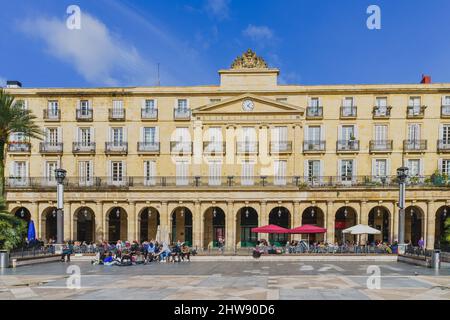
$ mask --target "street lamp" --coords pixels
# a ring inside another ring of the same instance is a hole
[[[55,176],[57,183],[57,244],[63,244],[64,240],[64,219],[63,202],[64,190],[63,183],[66,176],[66,170],[59,168],[55,170]]]
[[[399,210],[399,220],[398,241],[400,245],[404,246],[405,228],[405,209],[406,203],[405,205],[406,197],[406,181],[408,177],[409,171],[408,167],[401,167],[397,169],[397,177],[399,185],[399,200],[398,204]]]

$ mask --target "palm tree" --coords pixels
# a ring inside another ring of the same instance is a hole
[[[4,198],[5,190],[5,168],[7,145],[11,134],[19,132],[23,134],[25,138],[31,138],[42,139],[43,133],[39,126],[35,124],[34,120],[36,119],[31,110],[25,109],[21,103],[15,103],[15,98],[0,88],[0,180],[0,197]]]

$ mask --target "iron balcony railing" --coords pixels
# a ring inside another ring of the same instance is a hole
[[[60,121],[61,115],[60,110],[58,109],[47,109],[43,110],[43,119],[46,121]]]
[[[105,142],[105,153],[110,154],[127,154],[128,152],[128,144],[127,142],[119,141],[117,142]]]
[[[356,118],[357,116],[357,107],[355,106],[341,106],[340,111],[340,117],[344,119],[347,118]]]
[[[157,120],[158,118],[158,109],[154,108],[142,108],[141,111],[141,119],[144,120]]]
[[[122,108],[115,109],[113,108],[111,109],[109,109],[109,120],[112,121],[125,121],[126,117],[126,110]]]
[[[390,106],[382,107],[378,106],[374,106],[373,111],[373,118],[376,119],[385,118],[389,118],[391,115],[391,111],[392,107]]]
[[[160,143],[158,142],[149,142],[143,141],[145,142],[138,142],[137,144],[137,148],[138,152],[147,153],[159,153],[160,151]]]
[[[236,176],[222,176],[218,177],[208,176],[186,176],[182,177],[170,176],[138,177],[117,176],[113,177],[67,177],[64,183],[66,190],[84,190],[99,191],[117,187],[134,189],[169,188],[175,187],[188,188],[205,187],[205,190],[212,187],[229,188],[261,188],[292,188],[296,189],[335,188],[358,188],[371,190],[378,188],[382,189],[391,188],[395,190],[399,188],[396,176],[313,176],[309,177],[301,176],[250,176],[246,177]],[[30,189],[38,191],[56,189],[56,182],[54,178],[40,177],[7,177],[5,182],[7,189]],[[408,188],[436,188],[450,190],[450,178],[445,175],[437,174],[429,176],[414,176],[407,179]]]
[[[306,109],[306,119],[322,119],[323,117],[323,107],[321,106],[308,106]]]
[[[96,151],[96,143],[94,142],[73,142],[73,149],[72,147],[73,153],[85,153],[94,154]]]
[[[441,116],[445,118],[450,118],[450,105],[442,105],[441,108]]]
[[[7,148],[8,152],[21,153],[29,153],[31,150],[31,143],[27,142],[17,141],[12,141],[8,143],[8,147]]]
[[[359,140],[338,140],[336,144],[336,150],[339,152],[352,152],[359,151],[360,147],[360,145]]]
[[[40,145],[40,153],[62,153],[63,151],[63,143],[45,142],[41,142]]]
[[[77,109],[76,112],[76,117],[77,121],[93,121],[93,110],[89,108],[87,109]]]
[[[369,151],[372,152],[389,152],[393,150],[393,140],[371,140],[369,144]]]
[[[203,143],[203,153],[206,154],[224,154],[226,149],[226,144],[225,142],[211,141],[206,141],[204,142]]]
[[[237,143],[236,141],[236,150],[237,154],[256,154],[258,153],[258,149],[259,143],[254,141],[246,141],[242,142],[238,141]]]
[[[422,118],[424,117],[425,109],[428,107],[424,106],[407,106],[407,118]]]
[[[438,146],[438,151],[441,152],[450,152],[450,140],[438,140],[437,144]]]
[[[170,147],[171,153],[184,154],[192,154],[193,144],[192,142],[176,141],[171,141],[170,143]]]
[[[324,152],[326,148],[326,142],[323,140],[306,140],[304,141],[303,142],[303,152],[306,153],[320,152]]]
[[[177,120],[190,120],[191,116],[191,110],[186,108],[175,108],[174,111],[174,119]]]
[[[292,153],[293,150],[292,141],[271,141],[270,144],[270,153],[273,154]]]
[[[426,150],[427,148],[427,140],[404,140],[403,144],[404,150],[405,151],[412,152],[416,151],[417,152],[421,152]]]

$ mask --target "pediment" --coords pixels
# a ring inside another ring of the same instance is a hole
[[[249,115],[254,114],[289,114],[304,115],[304,108],[287,103],[251,94],[244,94],[242,95],[217,102],[201,106],[192,110],[194,115],[206,115],[219,114],[223,115],[230,114],[236,115],[237,114]],[[250,99],[253,103],[253,109],[249,111],[243,111],[243,102]]]

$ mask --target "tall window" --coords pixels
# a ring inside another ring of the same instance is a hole
[[[48,101],[48,115],[51,116],[57,116],[58,114],[59,104],[57,100],[50,100],[52,101]]]
[[[181,152],[190,152],[191,138],[189,130],[189,128],[185,127],[177,127],[175,131],[175,137],[174,137],[176,144],[174,151]]]
[[[374,136],[376,142],[380,142],[388,140],[387,139],[387,125],[375,125],[375,131],[374,129],[375,138]]]
[[[153,111],[156,107],[155,100],[153,99],[146,99],[145,102],[145,110],[148,111]]]
[[[253,179],[254,173],[254,164],[252,161],[248,160],[244,160],[242,163],[241,182],[242,185],[253,185],[254,183]]]
[[[321,139],[321,126],[308,126],[307,133],[307,140],[315,142],[319,142]]]
[[[305,171],[306,177],[305,177],[307,181],[311,183],[314,182],[318,181],[322,174],[321,171],[321,165],[320,160],[307,160],[306,163]]]
[[[275,160],[274,163],[274,184],[277,185],[286,185],[286,177],[287,161],[285,160]]]
[[[143,142],[147,144],[155,143],[156,141],[156,127],[144,127],[143,130]]]
[[[54,146],[55,146],[59,143],[60,139],[59,134],[59,128],[46,128],[46,141],[49,145]]]
[[[80,114],[84,116],[85,116],[89,115],[90,105],[88,100],[80,100]]]
[[[221,183],[221,176],[222,162],[219,160],[213,160],[209,161],[209,185],[220,185]]]
[[[208,148],[209,148],[208,152],[222,152],[223,150],[223,146],[222,142],[223,140],[221,127],[211,127],[208,129],[209,139],[209,144]]]
[[[144,161],[144,169],[145,185],[155,185],[156,183],[156,162],[153,160],[148,160]]]
[[[450,159],[441,159],[440,162],[440,170],[441,174],[446,174],[444,175],[450,176]]]
[[[274,146],[274,151],[283,151],[287,150],[288,146],[288,130],[287,126],[277,126],[272,129],[272,142]]]
[[[17,185],[22,185],[26,183],[27,179],[27,162],[25,161],[14,161],[12,165],[12,171],[10,174],[12,180],[11,182]]]
[[[176,163],[176,184],[179,185],[188,185],[188,169],[189,167],[188,160],[177,160]]]
[[[47,182],[48,183],[56,183],[55,174],[55,170],[57,169],[58,165],[57,161],[46,161],[45,164],[45,179]]]
[[[442,99],[442,105],[445,106],[450,106],[450,96],[444,96]]]
[[[111,128],[111,139],[114,146],[120,146],[123,144],[124,140],[123,128],[121,127],[114,127],[116,128]]]
[[[388,175],[387,168],[387,159],[375,159],[373,164],[374,166],[373,171],[373,175],[376,177],[385,177]]]
[[[112,184],[122,184],[124,181],[124,165],[122,161],[111,161],[111,165],[110,170],[111,174],[110,176],[110,180]]]
[[[420,176],[421,174],[421,160],[419,159],[408,159],[407,162],[407,166],[409,169],[409,176],[413,177],[416,176]]]
[[[340,160],[341,164],[340,165],[340,177],[342,182],[345,182],[352,181],[354,174],[354,160],[344,159],[346,160]]]
[[[178,99],[177,102],[177,106],[179,110],[187,111],[188,109],[188,103],[187,99]]]
[[[93,183],[93,174],[92,169],[93,171],[92,161],[88,160],[78,161],[78,167],[79,181],[80,185],[92,185]]]
[[[115,117],[121,117],[124,115],[124,111],[123,102],[122,100],[113,100],[112,116]]]
[[[443,144],[447,144],[446,145],[450,144],[450,124],[445,124],[443,126],[442,124],[441,135],[440,139],[442,140]]]
[[[78,137],[79,141],[78,142],[83,146],[87,147],[91,145],[92,138],[91,135],[91,128],[79,128],[78,135],[79,133]]]
[[[345,141],[351,140],[351,139],[355,137],[355,129],[354,125],[343,125],[341,128],[341,139]]]
[[[243,127],[242,130],[244,147],[243,147],[245,152],[256,152],[256,131],[254,127]]]
[[[421,132],[420,124],[409,124],[408,127],[408,140],[412,141],[416,141],[420,140]]]
[[[312,97],[311,99],[310,97],[309,106],[311,108],[317,110],[320,105],[320,98],[316,97]]]
[[[376,115],[386,115],[387,113],[387,98],[385,97],[377,97],[376,100]]]
[[[413,110],[411,111],[413,115],[419,115],[421,110],[421,98],[419,97],[410,97],[409,100],[409,107]]]

